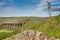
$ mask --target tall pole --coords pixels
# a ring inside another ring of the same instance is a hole
[[[46,0],[48,9],[49,17],[50,17],[49,21],[49,25],[48,28],[50,25],[51,36],[53,35],[53,29],[52,31],[53,28],[51,24],[51,4],[49,0]]]
[[[48,12],[49,14],[51,19],[51,3],[47,0],[48,8]]]

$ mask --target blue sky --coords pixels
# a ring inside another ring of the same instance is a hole
[[[5,17],[18,16],[34,16],[41,17],[45,17],[49,16],[47,9],[47,5],[46,0],[0,0],[0,17]],[[50,0],[52,8],[52,12],[51,10],[52,16],[57,15],[60,13],[60,0]]]

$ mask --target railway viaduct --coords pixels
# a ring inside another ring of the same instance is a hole
[[[29,19],[25,19],[27,20],[23,20],[18,22],[3,22],[2,24],[3,28],[8,29],[12,29],[13,30],[17,29],[27,22],[27,21],[31,21]]]

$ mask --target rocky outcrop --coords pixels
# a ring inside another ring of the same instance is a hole
[[[45,36],[42,32],[30,30],[27,30],[23,32],[24,33],[19,34],[18,33],[15,37],[16,40],[18,39],[19,40],[48,40],[47,36]]]
[[[58,40],[54,38],[48,38],[44,33],[37,31],[29,30],[27,30],[19,34],[15,35],[10,38],[4,39],[7,40]]]

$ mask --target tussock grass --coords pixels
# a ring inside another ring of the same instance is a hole
[[[40,20],[37,24],[30,28],[32,30],[36,30],[41,31],[47,35],[47,36],[51,37],[60,38],[60,16],[56,16],[56,17],[49,18],[44,20]]]

